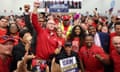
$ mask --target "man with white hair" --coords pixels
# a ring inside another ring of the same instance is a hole
[[[114,68],[114,72],[120,72],[120,68],[119,70],[120,66],[120,36],[115,36],[114,38],[113,36],[112,42],[115,49],[113,51],[112,49],[111,55],[110,55],[113,62]]]
[[[46,64],[46,60],[48,60],[51,54],[52,55],[57,54],[60,50],[62,48],[58,48],[58,43],[57,36],[55,31],[55,27],[56,25],[54,20],[52,19],[48,20],[46,24],[46,28],[44,28],[40,25],[44,25],[38,22],[38,16],[37,16],[39,4],[34,3],[34,9],[32,15],[32,22],[33,26],[35,29],[37,33],[37,39],[36,43],[37,41],[36,46],[36,58],[38,59],[33,60],[33,61],[37,60],[35,61],[41,61],[42,64],[43,62],[44,66]]]

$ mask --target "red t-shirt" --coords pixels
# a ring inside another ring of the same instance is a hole
[[[79,51],[80,38],[79,37],[75,37],[72,42],[72,47],[73,51],[78,53]]]
[[[2,36],[6,35],[7,31],[6,29],[0,29],[0,36]]]
[[[64,46],[65,40],[65,38],[59,37],[57,37],[59,47],[60,46]]]
[[[114,72],[120,72],[120,54],[117,54],[119,53],[115,50],[112,51],[110,56],[113,61],[114,65]]]
[[[20,40],[19,34],[15,36],[13,36],[15,41],[14,45],[15,44],[16,46],[19,42],[19,38]]]
[[[85,46],[82,47],[79,52],[79,55],[85,66],[85,72],[104,72],[104,67],[102,63],[97,59],[95,58],[95,54],[99,54],[101,56],[105,59],[109,57],[105,54],[103,49],[95,45],[94,45],[89,49]]]
[[[9,58],[5,61],[3,61],[0,57],[0,72],[11,72],[9,70],[11,59]]]

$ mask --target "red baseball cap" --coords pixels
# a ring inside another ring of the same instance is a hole
[[[64,15],[63,17],[62,15],[62,20],[69,20],[71,17],[68,15]]]
[[[14,38],[12,36],[4,35],[5,36],[1,36],[0,39],[0,43],[2,44],[8,41],[12,41],[15,42]]]

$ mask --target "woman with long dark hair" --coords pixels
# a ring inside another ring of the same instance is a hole
[[[79,26],[81,25],[77,25],[75,26],[74,26],[70,35],[68,39],[68,40],[72,41],[72,45],[73,51],[78,52],[79,51],[79,47],[80,49],[83,44],[83,39],[85,34],[84,30]]]
[[[17,24],[16,23],[13,23],[9,24],[8,28],[7,35],[12,36],[14,37],[15,41],[15,45],[17,45],[19,41],[19,32],[20,30]]]

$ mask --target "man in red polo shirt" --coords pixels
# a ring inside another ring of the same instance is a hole
[[[106,64],[109,62],[109,58],[108,57],[105,53],[103,49],[103,48],[100,47],[95,45],[94,43],[94,39],[92,35],[88,35],[86,36],[85,37],[85,46],[84,46],[80,49],[79,54],[80,57],[83,62],[85,70],[85,72],[104,72],[104,68],[103,63]]]
[[[2,36],[0,38],[0,72],[9,72],[10,68],[9,70],[9,66],[11,62],[11,55],[14,44],[14,39],[6,35]]]
[[[56,33],[54,29],[55,29],[55,23],[53,19],[52,21],[52,19],[47,21],[46,28],[42,28],[38,21],[38,19],[37,12],[38,14],[37,9],[38,11],[39,4],[35,3],[34,5],[34,9],[32,15],[32,23],[37,33],[37,38],[36,53],[36,57],[40,59],[47,60],[51,54],[57,53],[55,52],[59,50],[55,48],[59,47],[58,46],[58,42]]]
[[[111,55],[110,55],[113,62],[114,68],[114,72],[120,72],[120,36],[115,36],[114,38],[113,36],[112,42],[115,49],[113,51],[112,49]]]

